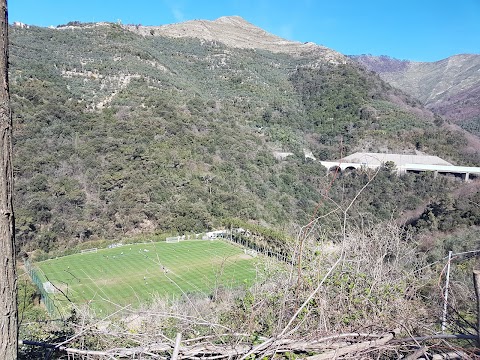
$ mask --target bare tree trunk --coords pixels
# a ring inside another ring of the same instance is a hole
[[[9,95],[8,70],[8,27],[7,0],[0,0],[0,102],[0,359],[17,359],[18,329],[16,274],[14,239],[14,219],[12,198],[13,194],[12,142],[12,122]]]

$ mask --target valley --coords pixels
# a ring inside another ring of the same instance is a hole
[[[476,128],[477,55],[456,57],[430,65],[368,56],[349,57],[321,45],[284,40],[236,16],[155,26],[71,22],[54,28],[10,26],[10,93],[14,128],[15,232],[23,293],[22,310],[29,322],[20,328],[24,336],[47,341],[51,334],[93,356],[164,358],[173,356],[176,336],[184,337],[180,351],[185,358],[222,358],[334,356],[339,348],[347,356],[374,354],[378,358],[405,357],[418,350],[409,345],[413,335],[433,334],[440,335],[445,269],[448,254],[476,253],[480,220],[478,181],[475,176],[480,162],[480,142]],[[471,274],[476,258],[460,255],[448,261],[452,284],[448,332],[471,336],[449,344],[473,353],[475,302]],[[372,166],[360,166],[362,161],[346,161],[352,153],[442,159],[440,172],[449,174],[448,165],[462,176],[441,176],[427,167],[403,169],[404,163],[386,160]],[[168,239],[216,231],[230,232],[229,240],[193,240],[169,243]],[[36,321],[57,316],[63,320],[39,330]],[[38,297],[53,304],[49,314],[34,302]],[[29,287],[29,278],[35,278],[45,291]],[[440,355],[444,349],[430,343],[428,350]],[[340,336],[330,343],[330,333]],[[100,354],[91,349],[111,349]],[[370,342],[371,337],[384,343]]]

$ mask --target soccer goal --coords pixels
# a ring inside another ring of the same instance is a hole
[[[56,290],[52,283],[49,281],[42,283],[44,289],[47,293],[52,294],[56,292]]]
[[[177,243],[179,242],[181,237],[179,236],[175,236],[177,237],[167,237],[166,239],[166,243]]]
[[[98,249],[97,251],[97,248],[90,248],[92,249],[87,249],[81,250],[81,254],[90,253],[97,253]]]
[[[244,249],[244,253],[253,257],[257,257],[258,253],[258,252],[252,249]]]

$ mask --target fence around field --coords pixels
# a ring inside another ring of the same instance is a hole
[[[288,263],[292,263],[291,259],[288,255],[272,251],[265,247],[257,244],[246,236],[236,233],[238,234],[228,234],[228,236],[223,237],[224,239],[256,252],[264,255],[265,256],[276,258],[277,260]]]
[[[44,284],[40,275],[39,274],[37,269],[30,263],[27,258],[24,262],[25,268],[33,283],[35,284],[39,291],[41,296],[41,300],[45,306],[50,316],[61,315],[58,308],[55,305],[50,293],[45,289]]]

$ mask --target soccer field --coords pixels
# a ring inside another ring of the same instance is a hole
[[[221,240],[209,241],[194,240],[175,243],[155,243],[126,245],[111,249],[102,249],[95,253],[77,254],[44,261],[35,264],[42,282],[49,281],[64,292],[70,301],[78,305],[87,304],[99,315],[105,315],[119,308],[115,305],[124,306],[130,304],[134,307],[157,296],[168,298],[177,297],[185,293],[198,292],[208,294],[217,286],[233,287],[252,284],[256,275],[255,264],[258,260],[244,254],[243,249]],[[50,294],[58,308],[64,309],[70,302],[57,290],[54,294]]]

